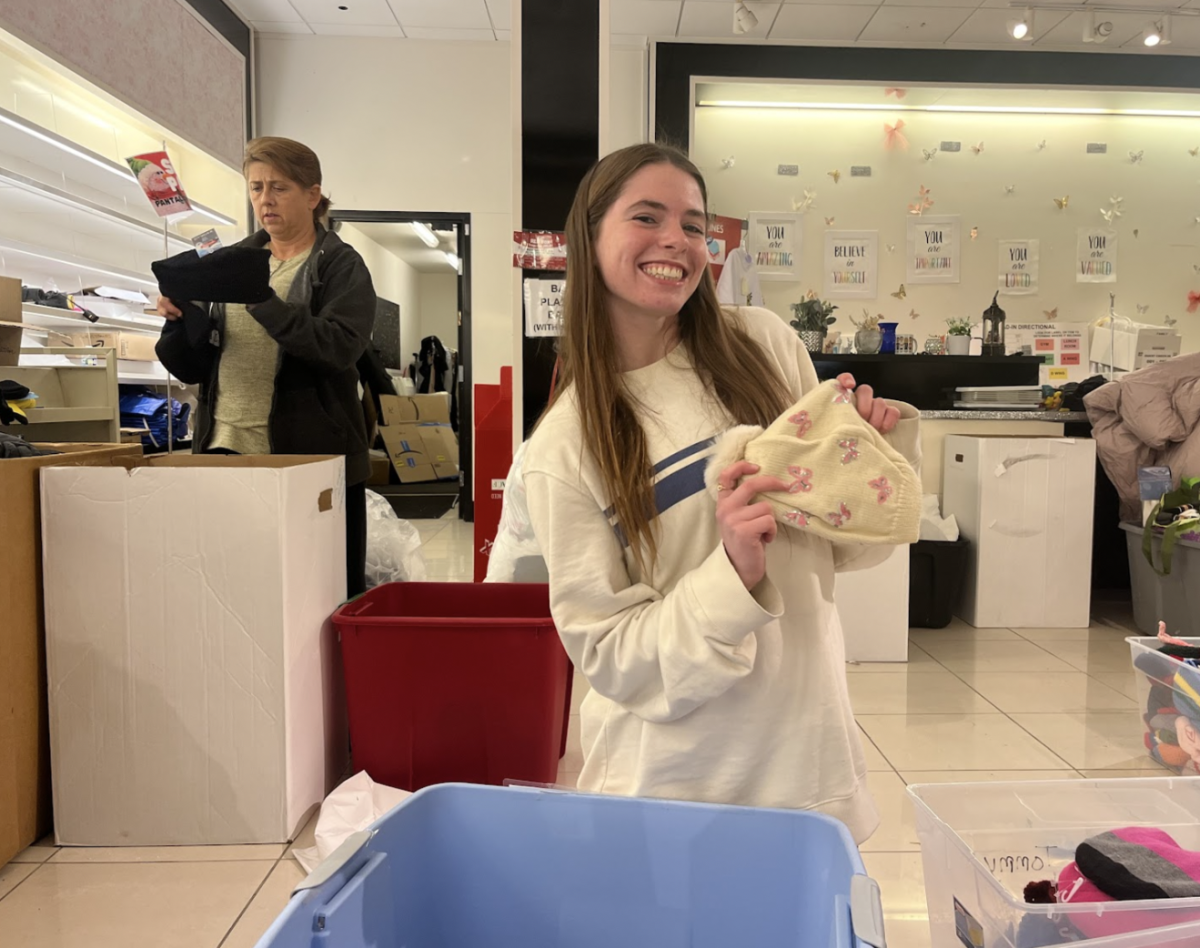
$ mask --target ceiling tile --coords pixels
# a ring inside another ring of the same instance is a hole
[[[404,38],[405,32],[397,25],[339,24],[311,24],[312,29],[317,35]]]
[[[754,30],[744,34],[733,34],[734,2],[711,2],[707,0],[685,0],[678,33],[678,37],[692,37],[733,38],[743,40],[765,39],[781,6],[781,2],[758,2],[746,0],[746,5],[759,21]]]
[[[612,0],[610,14],[610,31],[615,34],[644,35],[663,37],[674,37],[680,16],[681,0]],[[732,13],[732,2],[729,6]]]
[[[498,30],[511,31],[511,0],[484,0],[490,14],[493,27]]]
[[[312,35],[313,31],[309,25],[302,22],[252,22],[251,26],[259,33],[280,33]]]
[[[410,39],[485,41],[494,41],[496,37],[494,31],[490,29],[453,29],[418,27],[406,27],[405,32]]]
[[[785,3],[770,34],[771,39],[822,41],[854,41],[872,16],[875,10],[870,7],[854,5],[831,5],[789,4]]]
[[[387,4],[386,0],[291,0],[292,4],[309,24],[362,25],[397,25],[396,20]]]
[[[493,29],[485,0],[388,0],[399,23],[408,32],[408,27],[443,29]]]
[[[1085,49],[1094,45],[1101,49],[1117,47],[1142,31],[1149,17],[1133,14],[1096,13],[1098,22],[1108,21],[1113,23],[1113,33],[1104,44],[1083,44],[1082,35],[1086,13],[1071,13],[1049,26],[1044,25],[1042,10],[1037,10],[1034,16],[1034,45],[1064,46],[1069,45]]]
[[[970,9],[921,6],[882,6],[874,15],[859,38],[864,41],[915,44],[944,42],[971,14]]]
[[[1027,42],[1014,40],[1008,32],[1008,23],[1020,18],[1019,10],[986,8],[977,10],[946,40],[953,44],[987,45],[993,47],[1016,47],[1029,46]],[[1035,16],[1035,30],[1049,30],[1068,17],[1070,13],[1039,11]],[[1082,34],[1077,33],[1075,37],[1077,44]]]
[[[303,19],[288,0],[229,0],[230,4],[246,21],[267,23],[274,22],[299,22]]]

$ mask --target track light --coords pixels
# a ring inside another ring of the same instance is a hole
[[[1095,11],[1088,11],[1085,16],[1082,41],[1086,43],[1104,43],[1111,35],[1114,28],[1112,22],[1107,20],[1097,22]]]
[[[430,248],[438,248],[440,240],[426,224],[416,221],[410,221],[410,226],[416,235]]]
[[[733,32],[736,34],[744,34],[749,32],[756,28],[758,24],[758,19],[742,0],[735,3],[733,25]]]
[[[1152,23],[1143,30],[1143,42],[1146,47],[1155,47],[1161,44],[1162,36],[1159,27]]]
[[[1007,25],[1009,33],[1016,40],[1033,40],[1033,13],[1032,8],[1026,7],[1021,19],[1009,22]]]

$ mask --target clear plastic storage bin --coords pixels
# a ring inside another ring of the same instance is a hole
[[[1166,622],[1169,630],[1176,635],[1200,634],[1200,544],[1191,539],[1195,533],[1178,538],[1173,553],[1171,575],[1160,576],[1146,559],[1143,550],[1144,528],[1133,524],[1123,523],[1119,526],[1126,536],[1135,624],[1138,630],[1148,635],[1156,634],[1159,621]],[[1155,536],[1152,541],[1152,555],[1161,567],[1162,536]]]
[[[483,786],[439,785],[420,791],[346,844],[318,867],[259,944],[259,948],[797,948],[880,948],[884,944],[878,887],[866,876],[857,849],[843,824],[819,814]]]
[[[1156,637],[1128,637],[1139,693],[1138,705],[1143,723],[1142,740],[1152,760],[1178,774],[1195,776],[1200,773],[1200,670],[1158,652],[1162,644]],[[1188,644],[1200,647],[1200,638],[1186,638]]]
[[[1106,831],[1133,826],[1156,827],[1170,834],[1185,849],[1200,850],[1200,781],[1170,776],[1161,778],[919,785],[908,788],[916,811],[933,948],[1042,948],[1065,943],[1053,933],[1056,920],[1065,920],[1085,935],[1087,948],[1135,948],[1200,946],[1200,899],[1033,905],[1023,902],[1023,889],[1029,881],[1056,880],[1083,840]]]

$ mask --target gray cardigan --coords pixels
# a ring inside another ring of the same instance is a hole
[[[270,449],[273,454],[335,454],[347,457],[347,485],[365,482],[370,474],[366,427],[358,392],[359,375],[356,364],[370,342],[377,302],[370,274],[359,253],[333,233],[318,225],[316,244],[294,279],[286,301],[275,296],[248,309],[279,345],[274,392],[269,419]],[[196,452],[202,451],[210,440],[224,334],[225,305],[200,303],[207,310],[212,327],[209,337],[194,347],[189,345],[183,320],[166,322],[155,351],[166,368],[182,382],[201,385],[193,442]],[[262,247],[271,238],[262,230],[241,242],[245,246]]]

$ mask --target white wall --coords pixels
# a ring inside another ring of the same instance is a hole
[[[648,101],[647,97],[648,51],[642,48],[629,48],[613,47],[610,53],[610,73],[609,94],[610,98],[608,151],[614,151],[632,144],[642,143],[648,140],[647,127]]]
[[[741,218],[754,211],[789,211],[805,189],[816,190],[816,200],[804,218],[801,280],[762,283],[767,306],[790,320],[789,304],[800,301],[809,288],[824,294],[824,235],[827,228],[878,230],[881,251],[877,299],[839,302],[837,330],[854,332],[846,316],[861,317],[863,306],[901,324],[898,331],[915,334],[920,347],[928,335],[945,333],[947,316],[979,319],[998,287],[998,240],[1035,238],[1040,241],[1040,291],[1035,295],[1000,295],[1009,323],[1045,323],[1044,312],[1057,310],[1057,323],[1091,323],[1108,312],[1110,291],[1116,293],[1119,314],[1160,326],[1169,317],[1177,320],[1185,352],[1200,349],[1200,318],[1185,313],[1189,291],[1197,288],[1200,236],[1193,199],[1200,163],[1187,150],[1200,144],[1192,120],[1177,117],[903,112],[909,149],[885,149],[884,123],[896,120],[887,112],[704,108],[696,111],[694,156],[707,178],[712,211]],[[915,218],[907,212],[922,184],[932,190],[930,215],[959,215],[962,231],[961,283],[917,286],[906,280],[906,228]],[[1109,226],[1118,234],[1117,279],[1114,283],[1076,283],[1076,230]],[[1100,213],[1114,196],[1124,198],[1122,215],[1108,225]],[[962,142],[960,153],[940,152],[928,161],[923,153],[945,139]],[[777,164],[799,164],[799,177],[778,176]],[[870,178],[851,178],[850,165],[871,165]],[[1108,154],[1086,154],[1088,142],[1106,142]],[[723,171],[719,159],[735,155],[736,165]],[[1059,210],[1052,199],[1068,197],[1068,207]],[[1130,151],[1145,153],[1141,161],[1130,161]],[[983,141],[983,150],[976,156],[969,147]],[[892,296],[906,283],[904,299]],[[840,169],[840,183],[827,174]]]
[[[457,348],[458,322],[457,276],[452,273],[432,273],[422,272],[420,276],[419,286],[420,298],[420,338],[437,335],[447,347]]]
[[[323,36],[311,37],[259,35],[257,57],[259,98],[258,133],[293,137],[313,147],[321,159],[326,188],[337,206],[345,209],[468,212],[472,221],[472,293],[473,370],[475,383],[498,383],[500,366],[513,363],[514,343],[511,303],[512,157],[509,44]]]
[[[400,339],[402,364],[406,364],[412,353],[418,351],[421,328],[420,273],[350,223],[343,223],[338,235],[359,252],[370,271],[376,295],[397,304],[400,309]]]

